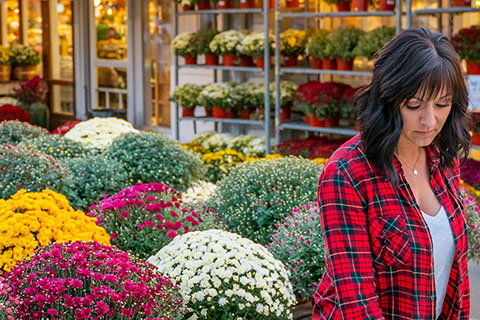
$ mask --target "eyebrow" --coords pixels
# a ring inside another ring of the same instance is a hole
[[[452,96],[452,94],[448,94],[443,96],[439,99],[442,99],[447,98]],[[423,102],[424,100],[422,98],[418,97],[414,97],[411,99],[415,99]]]

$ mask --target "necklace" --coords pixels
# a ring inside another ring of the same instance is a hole
[[[414,167],[411,167],[408,163],[408,162],[398,156],[398,154],[396,154],[397,158],[398,158],[404,162],[413,172],[413,174],[417,176],[418,175],[418,171],[416,170],[416,166],[417,167],[420,156],[420,153],[422,152],[419,152],[416,162]]]

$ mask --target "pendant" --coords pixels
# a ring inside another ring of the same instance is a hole
[[[413,171],[414,175],[418,176],[416,175],[418,175],[418,171],[416,169],[414,170]]]

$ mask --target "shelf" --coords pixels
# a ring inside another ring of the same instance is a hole
[[[250,67],[230,66],[223,66],[219,65],[215,66],[205,65],[200,65],[196,64],[198,65],[179,65],[178,67],[179,69],[186,68],[208,69],[221,70],[225,70],[249,72],[261,72],[265,71],[261,68],[255,67]]]
[[[395,11],[362,11],[360,12],[320,12],[286,13],[280,13],[278,19],[281,20],[285,18],[318,18],[341,17],[395,17]]]
[[[281,75],[287,73],[309,74],[332,74],[341,75],[362,76],[372,76],[372,72],[357,71],[353,71],[331,70],[323,69],[301,68],[280,68],[279,72],[280,74]]]
[[[179,12],[178,13],[179,16],[186,15],[197,15],[218,14],[254,14],[258,13],[259,14],[263,13],[263,10],[259,8],[255,8],[253,9],[224,9],[202,10],[193,10],[189,11]]]
[[[329,133],[352,136],[353,136],[359,133],[352,128],[344,127],[331,128],[323,127],[313,127],[308,125],[301,121],[291,121],[287,122],[284,122],[279,125],[279,130],[290,129],[295,130],[320,132]]]
[[[476,150],[480,150],[480,146],[472,145],[471,149]]]
[[[177,120],[182,121],[188,120],[193,121],[199,121],[216,122],[227,123],[238,124],[255,125],[264,126],[264,121],[257,120],[253,120],[233,119],[222,119],[218,118],[200,117],[181,117]]]
[[[417,10],[412,11],[412,15],[426,15],[430,14],[449,13],[459,13],[476,12],[480,12],[480,8],[466,7],[452,7],[450,8],[427,9]]]

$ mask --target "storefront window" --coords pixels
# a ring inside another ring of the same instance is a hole
[[[93,0],[94,4],[94,10],[96,34],[97,57],[101,59],[126,60],[127,46],[127,15],[126,0],[111,0],[107,1],[97,0]]]
[[[7,23],[7,40],[9,45],[15,44],[20,42],[20,25],[19,4],[18,0],[7,0],[5,2],[7,10],[6,25]]]
[[[123,68],[101,67],[96,68],[97,74],[97,81],[98,85],[97,92],[97,104],[98,108],[115,109],[126,110],[127,106],[127,70]]]

